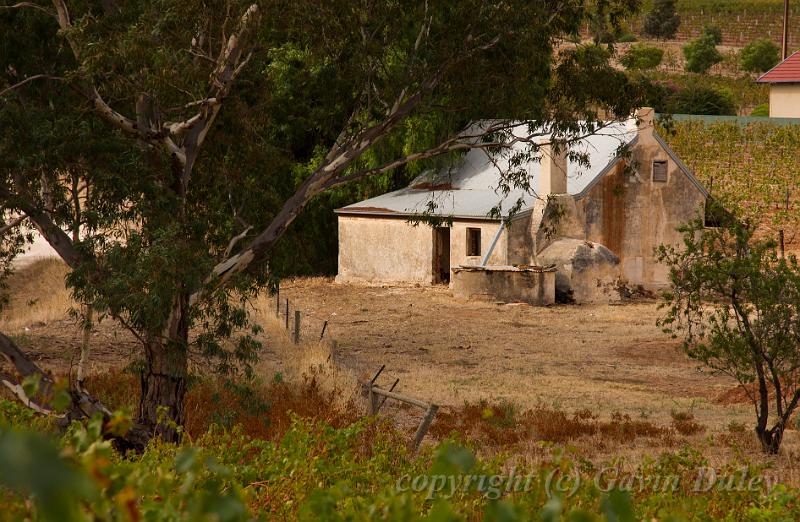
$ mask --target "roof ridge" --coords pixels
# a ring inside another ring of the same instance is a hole
[[[756,81],[756,83],[787,83],[800,82],[800,70],[793,79],[783,79],[775,81],[770,81],[767,77],[780,69],[788,63],[793,60],[796,55],[798,58],[798,65],[800,68],[800,49],[798,49],[768,71],[762,74]],[[791,65],[795,65],[793,61]]]

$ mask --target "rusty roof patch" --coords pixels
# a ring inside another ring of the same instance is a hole
[[[417,190],[426,190],[430,191],[441,190],[457,190],[457,187],[453,187],[452,183],[440,183],[422,182],[410,186],[410,188]]]
[[[358,213],[362,212],[365,213],[383,213],[396,214],[399,212],[387,208],[379,207],[362,206],[356,207],[350,206],[352,207],[347,207],[336,209],[336,213],[340,211],[351,213],[349,212]]]

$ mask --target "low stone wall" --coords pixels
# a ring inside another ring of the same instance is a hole
[[[555,267],[536,267],[490,266],[485,267],[471,266],[459,266],[452,269],[451,290],[456,298],[511,302],[525,302],[535,306],[547,306],[555,303],[555,282],[556,272]]]

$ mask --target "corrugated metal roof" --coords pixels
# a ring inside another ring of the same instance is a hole
[[[757,83],[800,83],[800,50],[796,52],[757,79]]]
[[[517,166],[508,166],[514,163],[514,156],[527,150],[530,145],[516,144],[509,149],[492,155],[483,149],[472,149],[465,156],[460,165],[436,172],[427,172],[412,182],[410,187],[392,192],[338,209],[336,213],[349,214],[394,215],[409,216],[426,214],[441,217],[488,219],[489,212],[499,204],[503,215],[507,214],[518,201],[522,200],[521,212],[531,208],[536,196],[522,189],[513,189],[506,196],[498,189],[503,179],[501,172],[523,169],[528,173],[530,186],[535,191],[539,185],[540,163],[532,158]],[[584,138],[570,146],[570,150],[587,155],[589,162],[589,167],[573,160],[569,160],[567,186],[568,194],[581,197],[617,160],[617,153],[621,146],[631,144],[637,136],[635,120],[631,119],[626,122],[610,122],[595,134]],[[549,141],[549,135],[541,135],[536,140]],[[514,130],[515,135],[524,131]]]

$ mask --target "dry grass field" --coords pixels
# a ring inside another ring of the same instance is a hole
[[[590,459],[607,460],[624,457],[633,462],[663,450],[674,450],[687,443],[701,450],[712,462],[727,462],[741,454],[752,460],[760,459],[751,430],[752,408],[740,398],[733,379],[707,373],[682,353],[678,342],[670,339],[654,324],[659,314],[657,301],[639,301],[618,305],[531,307],[526,305],[458,301],[443,287],[372,287],[336,284],[328,277],[287,280],[281,286],[281,317],[275,317],[275,297],[264,296],[254,303],[253,318],[265,326],[264,349],[258,371],[265,382],[311,379],[340,408],[364,408],[359,383],[367,381],[383,365],[387,365],[378,382],[387,387],[399,378],[398,391],[443,406],[430,434],[433,439],[446,437],[454,430],[488,450],[495,448],[530,459],[546,458],[541,439],[566,444]],[[11,280],[12,304],[0,317],[0,330],[12,335],[46,370],[66,374],[77,359],[80,336],[78,325],[65,313],[73,304],[63,286],[64,268],[56,261],[39,261],[25,268]],[[92,371],[98,376],[123,367],[136,356],[137,345],[132,336],[105,320],[92,335]],[[284,298],[290,301],[290,317],[298,309],[302,312],[301,345],[294,345],[284,327]],[[387,403],[384,411],[411,433],[421,412]],[[793,432],[787,436],[787,453],[780,457],[778,467],[794,477]],[[324,343],[318,340],[324,322],[328,321]]]
[[[752,412],[746,407],[723,405],[716,400],[736,385],[727,377],[709,375],[683,354],[677,341],[670,340],[655,324],[659,312],[656,300],[617,305],[533,307],[522,304],[498,304],[455,300],[445,287],[422,288],[404,287],[369,287],[334,284],[330,279],[317,278],[288,281],[281,287],[281,296],[289,299],[292,310],[301,309],[305,323],[304,336],[317,335],[324,319],[329,322],[327,335],[338,341],[337,356],[366,380],[385,363],[386,369],[380,380],[386,384],[400,378],[399,390],[451,407],[482,399],[511,402],[525,408],[541,405],[569,410],[589,409],[604,416],[616,412],[659,421],[669,421],[671,410],[690,411],[704,424],[715,429],[746,418]]]

